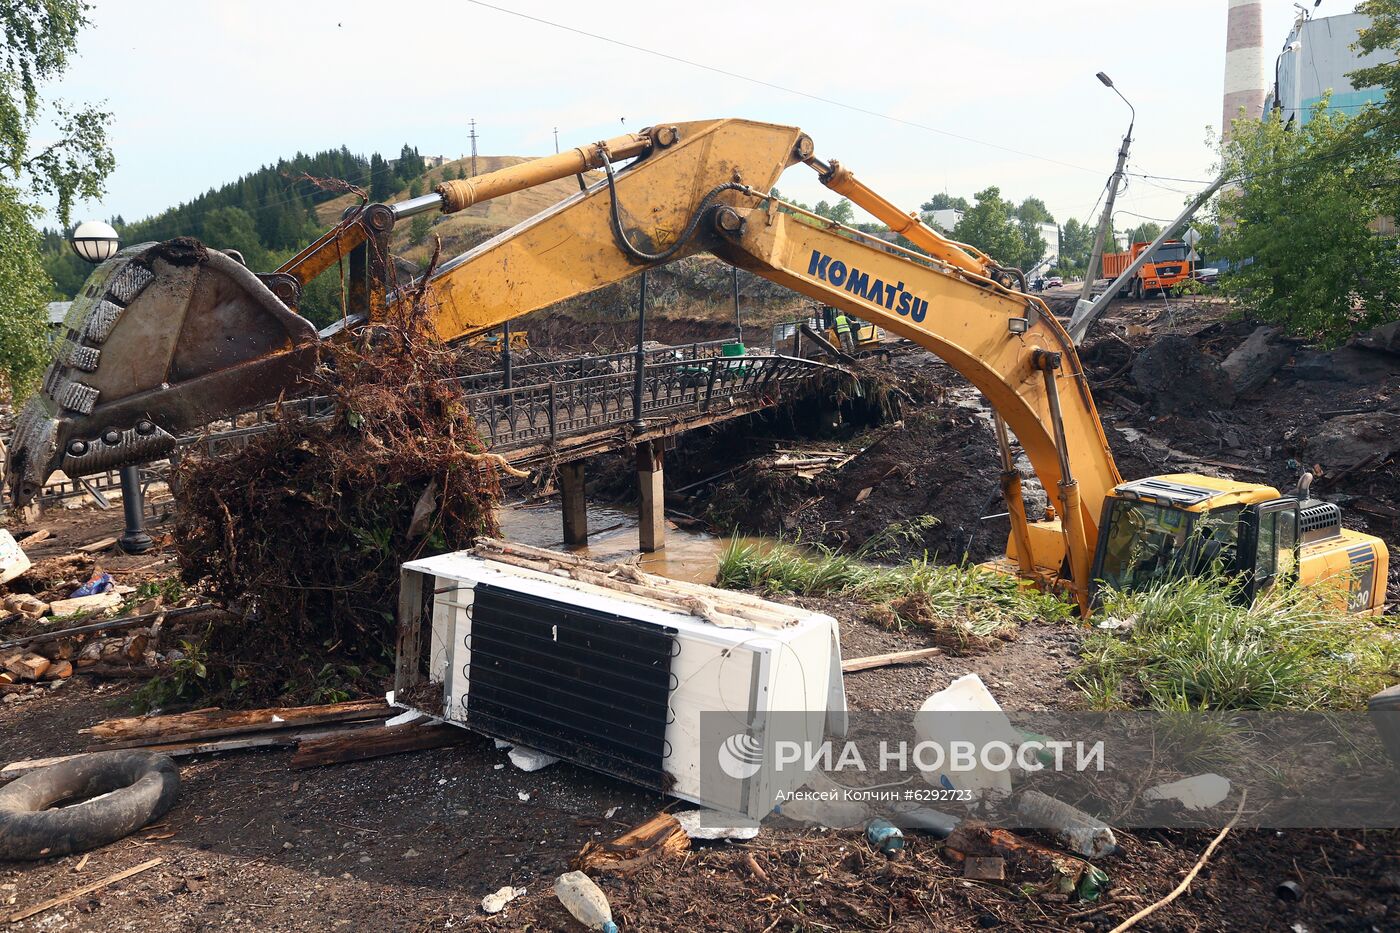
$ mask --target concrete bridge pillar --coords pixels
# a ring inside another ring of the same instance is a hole
[[[562,500],[563,534],[565,544],[570,546],[587,545],[588,532],[585,489],[584,460],[577,460],[560,465],[558,475]]]
[[[641,552],[652,552],[664,548],[665,540],[663,445],[661,441],[641,442],[635,446],[639,489],[639,544]]]

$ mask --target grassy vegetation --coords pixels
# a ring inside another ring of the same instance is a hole
[[[717,585],[730,588],[757,589],[793,595],[850,597],[870,604],[870,618],[895,629],[914,626],[930,629],[944,642],[958,648],[985,644],[989,639],[1013,637],[1016,625],[1029,621],[1067,618],[1072,608],[1059,598],[1021,585],[1011,578],[970,567],[932,564],[925,558],[894,566],[875,564],[899,537],[920,533],[916,523],[892,527],[852,555],[820,547],[809,550],[790,544],[762,545],[734,540],[720,557]]]
[[[1235,582],[1208,577],[1173,581],[1140,593],[1112,594],[1105,601],[1102,616],[1131,622],[1125,634],[1095,630],[1082,647],[1083,664],[1073,679],[1097,708],[1143,707],[1160,710],[1277,710],[1350,709],[1363,707],[1366,697],[1400,678],[1400,619],[1348,615],[1336,607],[1329,588],[1277,587],[1246,607],[1237,596]]]

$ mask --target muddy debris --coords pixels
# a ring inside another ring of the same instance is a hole
[[[193,686],[228,704],[335,697],[380,690],[392,660],[399,564],[418,556],[468,547],[479,535],[494,533],[502,458],[487,453],[453,387],[441,381],[455,372],[455,354],[436,343],[420,324],[427,316],[407,307],[400,316],[381,327],[367,345],[338,344],[312,378],[314,390],[335,400],[333,415],[311,424],[289,418],[231,458],[185,457],[173,483],[178,516],[174,536],[183,578],[240,611],[241,623],[211,628],[204,646],[206,677]]]

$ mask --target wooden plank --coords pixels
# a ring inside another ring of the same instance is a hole
[[[163,858],[157,857],[147,861],[33,906],[19,910],[5,918],[5,923],[15,923],[40,913],[67,903],[79,897],[109,886],[155,867],[163,862]]]
[[[422,629],[432,621],[424,618],[424,573],[405,569],[401,573],[397,617],[396,665],[394,686],[396,692],[402,692],[425,679],[421,664],[422,642]]]
[[[928,659],[943,654],[943,649],[936,647],[930,647],[844,660],[842,664],[842,673],[848,673],[912,662]]]
[[[116,544],[118,539],[114,536],[100,539],[78,547],[76,550],[85,553],[92,553],[106,549]]]
[[[0,650],[58,639],[73,635],[135,627],[154,620],[158,615],[164,614],[168,621],[187,616],[205,613],[215,613],[222,614],[226,612],[209,602],[199,605],[118,618],[34,634],[13,639],[0,643]]]
[[[387,716],[391,711],[381,698],[315,706],[258,709],[241,711],[207,710],[177,714],[122,718],[103,721],[78,731],[110,743],[130,743],[141,739],[140,744],[148,744],[151,740],[163,742],[209,738]]]
[[[144,746],[145,750],[178,758],[200,755],[275,748],[290,748],[302,741],[325,739],[344,733],[351,726],[347,724],[333,724],[325,728],[273,731],[206,741],[195,741]],[[27,773],[97,751],[107,751],[113,746],[99,745],[87,751],[61,756],[12,762],[0,769],[0,784]]]
[[[326,738],[306,739],[300,742],[291,763],[291,768],[300,769],[324,766],[452,745],[470,740],[473,734],[463,728],[448,724],[430,725],[408,724],[394,727],[380,727],[352,730]]]

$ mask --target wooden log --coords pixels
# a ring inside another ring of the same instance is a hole
[[[57,680],[69,678],[74,674],[74,667],[71,661],[67,660],[59,660],[52,663],[44,675],[45,680]]]
[[[570,869],[588,873],[605,872],[628,874],[659,860],[683,856],[690,848],[690,839],[675,817],[668,813],[660,813],[628,831],[610,842],[600,843],[588,841],[570,862]]]
[[[141,740],[166,742],[179,740],[202,739],[269,730],[287,729],[328,723],[371,719],[389,715],[390,710],[381,698],[315,706],[231,711],[217,709],[175,714],[109,719],[78,731],[108,743]]]
[[[116,873],[35,905],[12,913],[3,920],[7,924],[16,923],[58,906],[65,904],[77,898],[109,886],[155,867],[163,862],[163,858],[157,857]]]
[[[163,612],[168,622],[178,618],[188,621],[190,617],[197,617],[201,615],[226,616],[227,612],[211,603],[118,618],[34,634],[0,642],[0,650],[38,643],[53,639],[102,631],[114,631],[146,624]]]
[[[315,739],[305,739],[299,743],[291,763],[291,768],[300,769],[331,765],[458,744],[473,739],[473,734],[466,729],[447,724],[433,725],[407,724],[393,727],[379,727],[351,730],[341,734]]]
[[[4,598],[3,606],[6,611],[18,613],[28,619],[32,620],[40,618],[48,612],[50,608],[48,604],[30,594],[12,594]]]
[[[31,681],[37,680],[44,675],[51,665],[49,659],[32,652],[20,652],[0,659],[0,665],[20,680]]]
[[[848,673],[918,661],[941,655],[944,651],[940,648],[930,647],[844,660],[842,664],[842,673]]]

